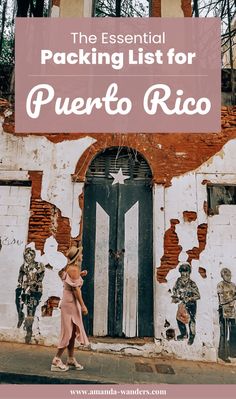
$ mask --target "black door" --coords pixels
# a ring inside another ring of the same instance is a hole
[[[83,295],[89,311],[89,316],[84,321],[89,335],[108,335],[114,337],[136,337],[153,336],[153,278],[152,233],[153,229],[152,212],[152,202],[151,171],[146,161],[137,153],[127,148],[111,148],[97,156],[91,164],[87,174],[87,178],[85,186],[84,225],[83,236],[84,256],[83,267],[89,271],[84,283]]]

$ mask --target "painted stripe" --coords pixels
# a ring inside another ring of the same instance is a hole
[[[108,311],[108,286],[109,252],[109,216],[101,206],[96,202],[96,232],[95,255],[94,285],[94,310],[93,331],[93,335],[98,336],[103,336],[107,335]]]
[[[127,212],[125,215],[125,245],[124,268],[124,283],[123,306],[123,332],[126,337],[134,337],[138,335],[138,266],[138,250],[139,242],[138,244],[139,227],[139,204],[137,201]]]

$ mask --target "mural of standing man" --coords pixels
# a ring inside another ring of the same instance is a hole
[[[15,301],[18,314],[18,320],[17,327],[20,328],[24,320],[24,328],[26,331],[25,342],[30,343],[32,336],[32,328],[34,320],[35,313],[38,305],[40,301],[42,294],[42,282],[44,277],[45,271],[45,266],[41,263],[35,261],[36,252],[31,248],[26,248],[24,254],[24,262],[20,268],[19,273],[18,280],[18,284],[16,290],[16,297]],[[24,307],[26,306],[27,315],[25,318]]]
[[[217,286],[217,291],[219,303],[219,315],[220,333],[220,337],[218,353],[219,358],[220,358],[226,362],[230,362],[229,356],[230,358],[236,357],[236,286],[231,280],[231,271],[227,268],[223,268],[221,271],[221,276],[223,280]]]
[[[198,288],[195,282],[190,279],[191,269],[191,265],[187,262],[181,264],[179,268],[180,276],[177,280],[173,288],[172,303],[179,303],[176,318],[180,333],[176,339],[180,341],[188,338],[188,344],[192,345],[194,341],[196,333],[195,325],[196,325],[195,319],[197,308],[197,303],[196,301],[200,299],[200,296]],[[189,333],[188,335],[186,324],[190,325],[189,326]]]

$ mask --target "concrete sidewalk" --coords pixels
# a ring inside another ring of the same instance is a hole
[[[134,356],[129,356],[99,353],[86,350],[80,351],[76,350],[76,357],[85,367],[83,371],[71,370],[63,373],[53,372],[50,371],[50,363],[57,349],[51,347],[1,342],[0,345],[0,382],[11,384],[17,383],[22,384],[108,384],[112,383],[118,384],[144,384],[211,384],[236,384],[236,366],[231,364],[218,364],[177,360],[158,358],[146,358]]]

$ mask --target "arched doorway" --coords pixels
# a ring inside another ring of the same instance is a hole
[[[84,226],[83,233],[84,259],[83,263],[88,272],[84,285],[83,294],[89,313],[85,322],[89,335],[119,337],[138,337],[153,336],[153,244],[152,175],[150,168],[146,160],[136,151],[127,147],[114,147],[105,150],[94,158],[86,174],[84,210]]]

